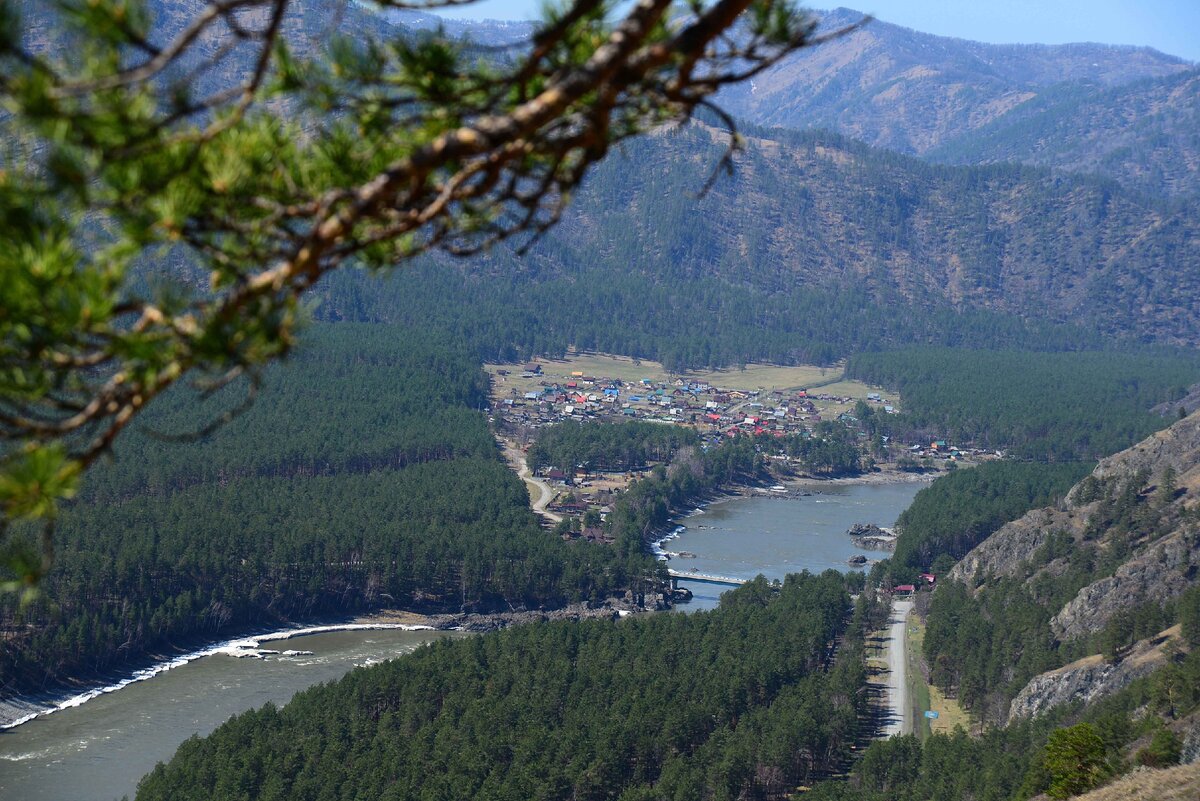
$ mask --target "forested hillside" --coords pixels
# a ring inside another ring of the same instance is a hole
[[[249,387],[238,383],[208,398],[182,387],[154,404],[129,435],[118,440],[111,464],[101,464],[84,483],[85,497],[99,501],[122,499],[134,495],[163,495],[194,484],[253,477],[281,478],[358,473],[463,457],[493,458],[496,446],[478,412],[487,404],[488,380],[465,349],[431,334],[395,327],[317,326],[289,361],[269,369],[257,397],[245,412],[224,423],[213,437],[170,443],[170,439],[188,435],[242,405]]]
[[[890,563],[890,574],[897,579],[895,583],[911,583],[918,572],[931,571],[938,575],[944,574],[964,555],[1007,522],[1015,520],[1029,510],[1047,505],[1063,497],[1072,486],[1090,470],[1091,464],[1070,462],[1050,464],[1006,461],[994,461],[943,475],[917,494],[910,506],[902,512],[896,523],[898,538]]]
[[[1065,84],[1046,91],[993,122],[967,135],[946,141],[926,154],[929,159],[957,164],[982,164],[998,162],[1018,162],[1100,174],[1149,196],[1193,197],[1200,189],[1200,71],[1193,69],[1166,77],[1141,81],[1116,87]]]
[[[725,596],[719,610],[688,615],[658,615],[613,622],[518,627],[495,635],[441,644],[301,694],[280,711],[271,706],[236,717],[208,738],[189,740],[170,763],[143,779],[137,798],[181,800],[240,796],[267,799],[338,797],[407,799],[656,798],[771,798],[838,767],[856,738],[866,706],[861,639],[871,608],[864,600],[848,629],[850,602],[840,574],[830,571],[820,576],[794,575],[774,588],[761,578]]]
[[[1117,661],[1132,643],[1156,634],[1179,619],[1178,598],[1196,583],[1197,538],[1195,497],[1200,459],[1200,415],[1194,414],[1129,449],[1104,460],[1069,492],[1064,502],[1032,511],[1004,526],[966,554],[935,591],[929,613],[925,652],[934,681],[990,720],[1006,720],[1010,700],[1036,675],[1088,654],[1105,653],[1107,661]]]
[[[73,675],[138,663],[151,648],[158,651],[254,626],[350,613],[386,604],[434,610],[487,610],[495,608],[555,606],[624,589],[656,571],[650,558],[583,543],[568,544],[538,526],[520,481],[502,463],[483,416],[471,408],[481,401],[482,374],[472,358],[409,329],[346,325],[315,327],[293,361],[270,372],[263,393],[252,410],[200,444],[162,443],[135,433],[118,447],[114,464],[99,470],[57,524],[55,566],[43,581],[41,600],[23,608],[14,594],[0,595],[0,671],[7,691],[34,688]],[[204,417],[182,396],[169,399],[145,424],[173,433],[191,429]],[[236,400],[228,396],[215,399],[213,415]]]
[[[847,375],[897,390],[905,400],[903,414],[888,421],[893,433],[904,438],[946,439],[1002,450],[1021,458],[1055,462],[1093,461],[1127,447],[1169,423],[1150,410],[1157,404],[1182,398],[1200,375],[1200,358],[1194,352],[1152,353],[1083,352],[1047,353],[913,348],[855,355],[847,364]]]
[[[696,196],[727,144],[716,128],[698,125],[629,143],[596,169],[560,227],[523,259],[499,248],[485,260],[410,271],[389,287],[358,287],[348,275],[328,288],[322,313],[332,319],[432,320],[498,358],[559,351],[568,346],[656,358],[671,366],[719,365],[746,359],[798,362],[824,361],[881,346],[920,343],[957,346],[1050,349],[1126,341],[1199,342],[1200,324],[1191,310],[1200,299],[1200,250],[1190,244],[1200,232],[1200,217],[1187,207],[1165,207],[1109,182],[1014,166],[944,167],[868,148],[835,135],[754,131],[731,177],[721,177],[708,194]]]
[[[1061,498],[984,538],[949,574],[941,575],[928,612],[924,647],[933,682],[971,709],[983,732],[896,738],[870,745],[846,780],[821,782],[810,795],[820,801],[931,801],[950,798],[1015,799],[1071,797],[1140,769],[1167,767],[1194,758],[1200,721],[1200,588],[1195,583],[1198,416],[1193,416],[1105,461]],[[1001,463],[952,473],[924,491],[902,517],[896,560],[920,563],[932,554],[953,554],[978,534],[994,527],[991,518],[1012,518],[1043,490],[1059,495],[1072,467]],[[1175,786],[1176,776],[1141,772],[1120,786],[1146,788],[1145,799]],[[1124,798],[1116,789],[1105,798]]]

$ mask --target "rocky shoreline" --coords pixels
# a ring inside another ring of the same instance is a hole
[[[429,615],[403,610],[382,610],[356,618],[354,622],[362,624],[402,625],[418,629],[480,633],[500,630],[511,626],[540,622],[573,621],[589,619],[611,619],[654,610],[639,606],[630,592],[621,598],[611,598],[599,605],[584,603],[571,604],[557,609],[541,610],[518,610],[494,613],[450,613]],[[648,602],[662,596],[653,595],[646,598]]]
[[[883,528],[873,523],[856,523],[849,528],[846,533],[857,548],[868,550],[894,551],[897,538],[896,534],[890,529]]]
[[[796,484],[865,485],[878,484],[925,483],[931,482],[942,475],[942,471],[922,472],[914,472],[891,469],[879,469],[879,470],[854,476],[830,477],[798,477],[789,479],[787,483]]]

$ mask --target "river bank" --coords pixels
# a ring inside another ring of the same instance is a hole
[[[917,483],[928,483],[943,475],[946,471],[938,470],[932,470],[924,472],[917,472],[888,468],[883,468],[858,475],[837,477],[807,476],[800,476],[787,479],[784,483],[801,484],[827,484],[831,486],[879,485]]]
[[[205,736],[235,715],[271,704],[281,708],[298,693],[315,685],[338,680],[356,668],[366,667],[415,652],[436,641],[477,636],[453,631],[372,628],[311,634],[284,642],[263,642],[261,647],[277,649],[282,653],[261,658],[233,658],[221,655],[199,659],[69,709],[42,716],[0,734],[0,799],[31,801],[103,801],[134,796],[137,782],[159,762],[168,759],[192,735]]]
[[[280,707],[314,684],[337,680],[356,668],[371,666],[417,650],[432,641],[475,636],[467,631],[487,631],[528,622],[589,617],[614,618],[633,612],[633,599],[617,599],[596,607],[581,605],[551,610],[508,611],[487,615],[445,614],[386,607],[352,617],[276,627],[225,641],[245,658],[226,653],[198,659],[127,686],[0,733],[0,798],[18,798],[28,801],[101,801],[133,794],[138,780],[192,735],[204,736],[234,715],[272,703]],[[797,488],[811,493],[786,503],[754,493],[749,496],[730,491],[711,494],[703,513],[686,516],[695,506],[681,507],[678,517],[687,527],[679,546],[694,551],[695,557],[676,564],[699,567],[702,573],[750,578],[760,573],[771,579],[806,570],[815,574],[831,568],[847,571],[846,558],[854,546],[844,532],[850,521],[871,520],[886,524],[897,516],[923,484],[904,483],[857,486],[825,482]],[[682,579],[679,584],[693,589],[693,598],[674,609],[697,612],[716,607],[726,587]],[[250,650],[277,651],[253,658]]]
[[[281,628],[260,628],[218,642],[168,655],[164,654],[152,655],[145,666],[126,671],[78,679],[72,685],[38,694],[16,695],[0,698],[0,731],[11,729],[42,716],[77,707],[94,699],[210,656],[226,656],[232,658],[262,658],[303,655],[303,650],[263,648],[264,644],[324,633],[373,630],[486,632],[531,622],[612,618],[643,611],[621,599],[613,598],[598,606],[580,603],[549,610],[525,610],[491,613],[465,613],[425,614],[406,610],[384,609],[351,618],[318,621]]]
[[[223,655],[233,658],[267,658],[285,654],[288,649],[269,649],[262,646],[316,633],[378,629],[484,632],[532,622],[612,617],[644,611],[628,598],[613,598],[600,605],[575,604],[552,610],[524,610],[490,613],[459,613],[427,614],[406,610],[379,610],[353,617],[327,618],[280,627],[247,628],[227,639],[149,656],[145,662],[124,671],[80,677],[66,686],[35,694],[14,694],[0,698],[0,730],[11,729],[33,719],[82,705],[91,700],[209,656]],[[880,471],[857,476],[833,478],[799,476],[779,479],[789,490],[785,493],[772,493],[768,482],[728,487],[695,500],[692,508],[672,517],[672,522],[649,541],[650,550],[662,561],[670,554],[662,546],[685,530],[684,521],[724,503],[747,497],[794,498],[821,494],[821,487],[836,488],[869,485],[884,485],[931,481],[934,476],[896,471]]]
[[[777,485],[764,481],[751,484],[740,484],[727,487],[696,500],[690,510],[673,516],[668,524],[658,531],[651,533],[648,543],[652,553],[662,562],[679,555],[664,548],[665,544],[679,537],[686,529],[685,521],[720,505],[746,498],[766,498],[786,500],[822,495],[822,487],[835,488],[867,486],[887,486],[920,483],[928,484],[941,475],[941,471],[921,473],[891,469],[879,469],[871,472],[852,476],[827,477],[806,475],[779,477]]]

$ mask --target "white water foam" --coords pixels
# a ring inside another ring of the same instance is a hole
[[[0,754],[0,759],[9,762],[17,762],[38,759],[42,759],[54,753],[55,749],[52,747],[37,751],[15,754]]]
[[[264,658],[268,655],[280,654],[276,651],[258,648],[261,643],[288,639],[309,635],[345,631],[368,630],[403,630],[410,631],[435,630],[431,626],[385,623],[357,623],[295,628],[230,640],[153,665],[137,671],[128,677],[113,684],[91,689],[53,704],[41,705],[30,703],[26,706],[33,711],[8,723],[0,724],[0,730],[12,729],[38,717],[79,706],[102,695],[115,692],[136,682],[144,681],[162,673],[205,657],[221,654],[239,658]]]
[[[651,543],[651,549],[653,554],[661,561],[666,561],[668,558],[668,552],[662,546],[663,544],[679,537],[686,530],[686,526],[677,526],[671,532],[659,539]]]

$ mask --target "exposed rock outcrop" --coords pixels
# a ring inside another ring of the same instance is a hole
[[[1058,669],[1035,676],[1010,703],[1009,722],[1042,714],[1054,707],[1076,701],[1088,703],[1121,690],[1137,679],[1148,675],[1167,663],[1164,647],[1167,642],[1178,637],[1178,626],[1155,637],[1139,642],[1118,663],[1108,663],[1100,655],[1089,656]]]
[[[1196,473],[1200,463],[1200,415],[1192,414],[1126,450],[1100,461],[1092,475],[1098,480],[1131,475],[1140,470],[1146,470],[1152,475],[1160,475],[1165,468],[1172,467],[1179,476],[1181,486],[1189,482],[1183,481],[1185,474]],[[1075,500],[1080,490],[1082,482],[1068,496],[1069,500]],[[1200,480],[1200,474],[1192,477]]]
[[[1150,602],[1162,605],[1200,580],[1200,528],[1191,512],[1200,489],[1200,416],[1197,412],[1132,447],[1101,461],[1091,475],[1078,483],[1058,506],[1035,510],[1001,528],[965,556],[947,576],[979,590],[992,578],[1014,578],[1032,583],[1042,575],[1057,576],[1083,564],[1108,564],[1105,568],[1085,567],[1096,577],[1052,616],[1051,630],[1059,640],[1071,640],[1099,632],[1119,612]],[[1066,556],[1038,552],[1056,534],[1071,546]],[[1168,480],[1174,482],[1174,491],[1161,485]],[[1110,555],[1123,554],[1117,563]]]
[[[872,524],[855,523],[846,532],[856,547],[871,550],[894,550],[895,546],[896,535],[891,531]]]
[[[1190,529],[1174,533],[1152,545],[1141,554],[1132,558],[1118,568],[1113,576],[1101,579],[1086,586],[1051,619],[1051,629],[1059,639],[1068,640],[1100,631],[1118,610],[1132,608],[1147,602],[1162,603],[1179,595],[1196,581],[1194,572],[1200,565],[1200,539]]]
[[[1016,577],[1023,571],[1028,560],[1044,543],[1052,531],[1060,530],[1075,533],[1082,529],[1083,519],[1078,513],[1064,509],[1045,508],[1029,512],[1017,520],[1005,525],[969,552],[948,574],[948,579],[972,584],[975,577]]]
[[[1136,679],[1147,675],[1162,666],[1161,662],[1131,664],[1121,663],[1113,664],[1105,662],[1097,655],[1057,670],[1042,674],[1032,679],[1011,703],[1009,721],[1040,715],[1054,707],[1076,701],[1090,702],[1123,689]]]
[[[1200,762],[1200,720],[1196,720],[1188,729],[1183,739],[1181,751],[1180,763],[1185,765]]]
[[[1190,414],[1200,408],[1200,384],[1196,384],[1189,387],[1188,392],[1184,397],[1176,401],[1160,403],[1151,409],[1152,413],[1167,417],[1177,416],[1180,408],[1184,409],[1186,414]]]

